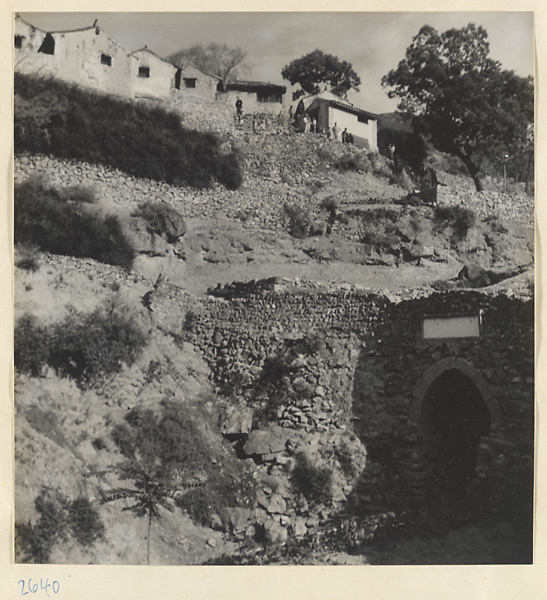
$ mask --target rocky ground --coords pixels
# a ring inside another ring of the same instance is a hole
[[[173,287],[173,315],[188,299],[204,297],[209,289],[235,281],[279,277],[303,286],[362,288],[407,297],[433,287],[458,285],[458,275],[466,263],[479,267],[482,281],[466,279],[464,285],[484,285],[485,280],[513,294],[530,294],[533,284],[533,201],[514,185],[511,194],[502,194],[494,181],[485,193],[475,193],[466,178],[444,173],[440,201],[442,206],[465,206],[476,214],[464,236],[436,219],[433,207],[400,205],[412,185],[407,178],[395,174],[389,162],[375,153],[364,153],[318,136],[290,134],[283,120],[260,122],[256,133],[248,121],[242,130],[235,130],[229,109],[207,119],[200,103],[181,107],[192,127],[211,128],[225,136],[225,144],[239,147],[245,159],[245,182],[238,191],[184,189],[130,177],[107,168],[33,156],[16,157],[15,182],[40,174],[53,186],[82,185],[91,187],[98,198],[95,210],[117,215],[139,252],[131,272],[89,260],[40,254],[37,271],[15,270],[15,315],[33,314],[44,324],[59,322],[72,307],[88,313],[107,301],[119,302],[151,335],[145,356],[104,384],[86,390],[48,370],[40,377],[16,376],[16,519],[22,522],[38,518],[32,501],[45,485],[70,497],[84,496],[97,502],[99,489],[120,484],[110,467],[121,460],[120,452],[108,438],[108,432],[133,406],[157,407],[168,394],[191,406],[196,402],[213,414],[216,410],[210,370],[195,347],[185,341],[181,349],[169,331],[162,329],[141,301],[160,273]],[[366,450],[343,429],[326,439],[303,434],[292,442],[277,430],[246,440],[246,447],[237,449],[234,440],[217,438],[212,444],[214,460],[240,460],[251,470],[257,496],[254,507],[231,511],[220,523],[198,524],[179,511],[163,513],[151,530],[151,564],[186,564],[221,563],[242,551],[252,558],[258,537],[271,546],[287,544],[287,531],[304,541],[336,517],[352,487],[351,478],[338,474],[333,510],[305,506],[291,487],[289,472],[299,450],[340,472],[337,450],[342,442],[352,444],[351,455],[355,466],[366,461]],[[506,562],[508,554],[500,540],[517,536],[514,523],[498,523],[482,526],[463,524],[437,537],[410,536],[395,543],[363,547],[352,555],[335,549],[327,553],[313,546],[297,560],[312,564],[446,564]],[[107,504],[100,511],[109,535],[87,550],[70,540],[54,545],[51,562],[142,564],[146,555],[146,522]],[[187,231],[175,244],[151,233],[135,213],[141,201],[162,199],[183,214]],[[145,379],[152,360],[170,366],[159,382]],[[348,153],[361,161],[361,168],[347,171],[335,166]],[[298,206],[301,222],[296,230],[285,206]],[[292,447],[288,456],[273,460],[279,445]],[[282,549],[271,554],[268,562],[284,562]]]

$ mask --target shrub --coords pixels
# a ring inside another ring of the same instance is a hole
[[[460,241],[466,238],[469,229],[475,225],[476,221],[476,216],[474,212],[467,208],[458,205],[456,206],[437,206],[435,209],[435,214],[434,218],[437,226],[444,228],[448,227],[452,228],[455,241]]]
[[[81,497],[73,500],[68,509],[68,523],[75,540],[80,544],[84,546],[88,546],[104,536],[104,526],[98,512],[87,498]]]
[[[369,244],[382,249],[390,249],[398,245],[400,241],[400,237],[397,222],[400,214],[396,211],[384,208],[380,208],[367,211],[361,215],[360,234],[360,243]]]
[[[15,187],[14,238],[16,243],[35,245],[41,250],[53,253],[77,257],[87,257],[109,264],[119,265],[125,268],[131,267],[135,254],[133,247],[123,234],[118,218],[111,216],[104,218],[91,212],[82,205],[64,201],[65,193],[46,185],[39,179],[32,178]]]
[[[384,156],[389,156],[389,146],[393,144],[395,151],[396,162],[402,161],[408,165],[415,173],[419,171],[427,154],[426,144],[421,136],[411,132],[387,126],[388,127],[380,127],[378,134],[378,145],[380,153]]]
[[[66,536],[66,516],[67,501],[65,497],[58,492],[44,488],[36,498],[34,502],[36,510],[40,516],[35,524],[19,524],[16,528],[16,552],[22,561],[39,564],[49,562],[50,553],[55,543]]]
[[[340,464],[342,472],[348,479],[352,479],[356,477],[358,473],[357,467],[354,461],[351,449],[345,441],[335,447],[335,454]]]
[[[332,225],[336,219],[337,213],[339,205],[338,201],[332,196],[328,196],[321,202],[321,207],[328,212],[329,216],[329,221]]]
[[[95,191],[92,187],[81,186],[69,186],[62,188],[58,191],[60,198],[66,201],[89,204],[94,204],[97,200]]]
[[[312,219],[309,211],[299,206],[287,204],[284,205],[284,211],[287,221],[288,230],[291,235],[296,238],[301,239],[308,237],[310,234],[312,226]]]
[[[99,378],[119,372],[124,364],[131,366],[139,356],[147,341],[146,335],[134,322],[128,313],[112,305],[104,308],[100,308],[87,315],[83,315],[72,310],[62,322],[52,328],[51,339],[51,350],[49,363],[60,375],[74,379],[81,386],[88,385],[95,378]]]
[[[296,455],[296,462],[292,474],[292,482],[295,489],[305,497],[307,501],[313,504],[329,503],[332,498],[332,471],[327,468],[321,468],[313,465],[308,457],[305,453],[301,452]]]
[[[63,495],[55,490],[43,488],[40,493],[35,499],[34,504],[39,517],[35,524],[29,524],[16,523],[15,536],[16,560],[38,564],[49,563],[50,554],[56,542],[65,540],[70,532],[78,543],[84,546],[89,546],[102,537],[104,530],[104,526],[97,512],[86,498],[81,497],[71,502]]]
[[[53,79],[16,74],[14,81],[14,135],[15,151],[48,154],[65,159],[72,159],[111,166],[135,176],[166,181],[171,184],[209,187],[216,179],[233,189],[241,184],[242,165],[235,150],[226,155],[221,152],[221,140],[216,134],[196,131],[183,127],[179,115],[159,107],[151,107],[88,90]]]
[[[19,245],[16,249],[16,253],[15,266],[26,271],[33,272],[37,271],[40,267],[40,261],[37,248],[35,246]]]
[[[228,189],[235,190],[239,188],[243,182],[243,158],[241,153],[235,150],[223,157],[219,175],[219,180],[223,182]]]
[[[15,368],[22,373],[27,373],[35,377],[40,376],[49,359],[50,351],[48,329],[39,324],[35,316],[31,315],[24,315],[18,319],[14,331],[14,360]]]
[[[346,153],[337,159],[334,163],[334,167],[342,171],[361,171],[367,173],[370,169],[370,164],[368,160],[362,155],[354,154],[350,153]]]

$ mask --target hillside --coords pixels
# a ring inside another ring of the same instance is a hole
[[[216,135],[219,156],[238,156],[244,177],[237,189],[214,177],[204,186],[192,184],[183,173],[180,180],[137,177],[135,171],[96,160],[49,155],[18,146],[14,162],[15,211],[23,211],[19,186],[30,178],[64,214],[92,214],[100,221],[116,218],[135,255],[127,268],[83,253],[74,257],[75,241],[66,252],[40,249],[37,237],[15,247],[15,321],[29,315],[36,319],[16,334],[16,374],[15,394],[17,559],[32,562],[146,564],[148,541],[151,564],[239,563],[388,564],[431,562],[444,549],[415,541],[416,531],[449,538],[457,554],[436,559],[447,562],[462,561],[470,538],[475,541],[483,513],[431,505],[430,525],[402,506],[403,488],[384,463],[386,423],[378,413],[373,418],[377,431],[370,437],[358,434],[354,374],[370,341],[361,341],[371,325],[407,303],[454,292],[455,302],[527,306],[533,293],[533,202],[516,183],[503,195],[499,182],[488,180],[486,192],[475,193],[471,179],[441,171],[438,207],[404,201],[414,188],[410,170],[399,170],[385,157],[311,134],[294,134],[282,118],[247,115],[242,128],[234,128],[232,112],[198,100],[169,106],[194,135]],[[499,563],[528,557],[522,522],[500,509],[486,524],[489,533],[477,544],[477,562]],[[150,528],[119,490],[135,489],[146,479],[164,494]],[[397,547],[372,546],[372,540],[389,538],[400,524],[405,533]],[[486,502],[491,481],[486,474],[472,490],[472,499]],[[34,108],[16,104],[16,110],[30,119]],[[495,476],[515,466],[499,462]],[[411,440],[414,432],[400,429],[396,435]],[[371,379],[371,391],[382,387]]]

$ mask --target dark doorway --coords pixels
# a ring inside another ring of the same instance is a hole
[[[428,449],[429,460],[435,474],[440,478],[458,485],[465,485],[475,477],[480,437],[488,434],[491,421],[487,407],[477,387],[470,378],[457,369],[450,369],[443,373],[433,381],[428,390],[424,400],[422,418]]]

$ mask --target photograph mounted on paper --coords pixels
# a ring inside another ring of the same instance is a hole
[[[533,562],[534,424],[534,143],[533,12],[420,13],[47,13],[13,14],[14,113],[15,367],[15,561],[21,563],[147,565],[368,565],[529,564]]]

